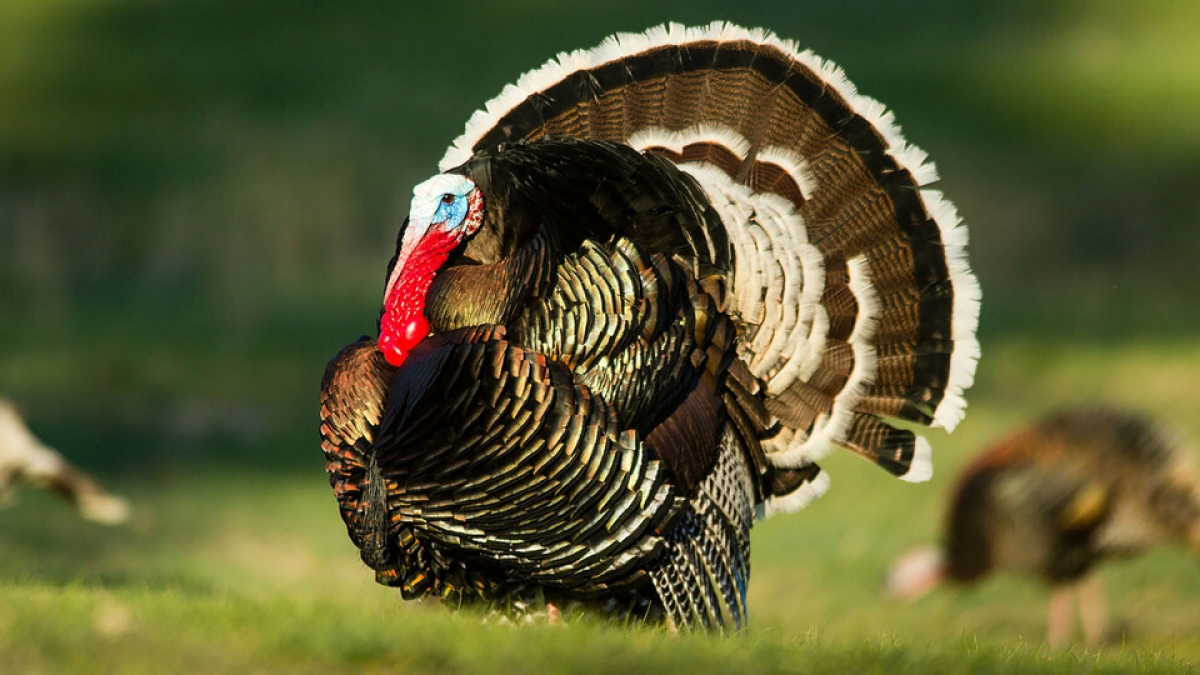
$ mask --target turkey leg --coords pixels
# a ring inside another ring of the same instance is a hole
[[[1073,585],[1056,585],[1053,589],[1048,609],[1047,624],[1047,644],[1052,648],[1058,648],[1065,645],[1069,636],[1072,626],[1073,600]]]
[[[1081,623],[1086,643],[1090,646],[1098,646],[1104,641],[1108,627],[1108,621],[1107,612],[1100,583],[1096,575],[1092,574],[1077,584],[1077,593]]]

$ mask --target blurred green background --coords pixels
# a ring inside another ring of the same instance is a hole
[[[461,3],[85,0],[8,0],[0,13],[0,391],[19,398],[38,417],[86,420],[106,463],[174,463],[224,453],[229,460],[312,462],[313,424],[305,426],[324,361],[351,338],[373,329],[386,263],[413,184],[427,176],[471,113],[509,81],[559,51],[595,45],[612,31],[641,29],[667,19],[696,25],[719,17],[776,31],[841,64],[859,88],[893,108],[907,135],[939,164],[945,189],[972,229],[971,257],[985,292],[981,331],[986,342],[1014,337],[1067,343],[1186,339],[1200,324],[1192,299],[1200,281],[1200,58],[1200,12],[1189,2],[745,2],[517,2]],[[138,440],[105,444],[107,432]],[[198,443],[217,434],[222,444]]]
[[[668,20],[693,25],[721,19],[770,29],[840,64],[860,90],[893,108],[907,138],[930,153],[971,232],[971,260],[984,290],[981,372],[960,434],[934,437],[939,477],[917,497],[869,471],[862,481],[880,515],[911,503],[914,516],[880,534],[880,523],[853,516],[855,479],[812,509],[757,533],[770,589],[787,584],[786,567],[804,567],[805,545],[776,554],[779,526],[811,538],[815,522],[840,536],[886,542],[862,555],[873,575],[899,547],[936,536],[940,496],[969,452],[1007,426],[1057,403],[1101,398],[1151,410],[1200,439],[1200,407],[1193,401],[1200,255],[1200,5],[1187,0],[805,1],[623,0],[486,2],[125,0],[6,0],[0,4],[0,394],[20,401],[39,436],[135,499],[135,526],[118,535],[73,522],[65,508],[33,495],[0,515],[0,574],[54,587],[80,580],[104,587],[271,588],[287,595],[364,578],[324,482],[317,433],[317,390],[325,361],[349,340],[374,329],[385,269],[412,185],[430,174],[471,113],[516,77],[560,51],[594,46],[613,31],[638,31]],[[763,614],[779,622],[821,619],[770,606]],[[879,626],[849,622],[837,636],[878,635]],[[305,569],[254,566],[275,557],[307,560]],[[1040,607],[1028,610],[1026,638],[1040,640]],[[812,563],[842,570],[846,559],[833,556]],[[372,598],[387,592],[364,583],[353,587]],[[946,615],[943,628],[956,635],[956,618]],[[856,585],[864,611],[874,602]],[[835,593],[814,606],[837,606]]]

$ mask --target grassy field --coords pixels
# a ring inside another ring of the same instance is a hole
[[[79,521],[67,507],[48,495],[26,491],[0,518],[0,672],[342,673],[605,672],[1186,672],[1200,662],[1200,571],[1186,551],[1166,549],[1141,559],[1110,564],[1101,573],[1114,613],[1125,630],[1125,640],[1094,653],[1080,648],[1054,652],[1043,647],[1046,588],[1028,579],[1001,576],[971,590],[942,589],[913,604],[884,601],[881,595],[882,574],[889,560],[912,545],[935,541],[943,498],[959,466],[979,447],[1012,425],[1058,403],[1101,400],[1159,411],[1193,438],[1200,438],[1195,405],[1182,396],[1200,365],[1200,347],[1164,344],[1054,349],[1009,342],[989,346],[967,419],[954,435],[935,434],[937,476],[923,487],[900,483],[844,452],[825,462],[834,482],[829,494],[801,513],[765,521],[755,529],[750,629],[736,638],[666,635],[662,630],[599,626],[582,619],[566,627],[508,626],[439,608],[401,602],[393,592],[373,584],[346,536],[325,483],[314,439],[288,449],[312,460],[254,466],[233,461],[224,470],[211,462],[130,468],[109,477],[137,506],[131,525],[112,529]],[[267,430],[261,443],[296,443],[295,438]],[[299,416],[281,426],[303,426]]]

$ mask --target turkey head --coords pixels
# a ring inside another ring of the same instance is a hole
[[[454,249],[478,230],[483,214],[483,200],[480,191],[470,179],[457,174],[439,174],[415,187],[408,220],[402,232],[397,255],[387,283],[378,345],[389,364],[398,367],[405,361],[410,351],[430,333],[430,324],[425,315],[427,295],[435,277]]]

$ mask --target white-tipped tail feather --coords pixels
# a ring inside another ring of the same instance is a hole
[[[822,471],[813,479],[787,495],[769,498],[757,507],[756,517],[761,520],[777,515],[794,512],[804,508],[827,492],[830,484],[830,479],[828,473]]]
[[[925,482],[931,479],[933,475],[932,454],[931,446],[926,438],[917,435],[915,445],[914,452],[908,472],[900,476],[901,480],[912,483],[918,483]]]

